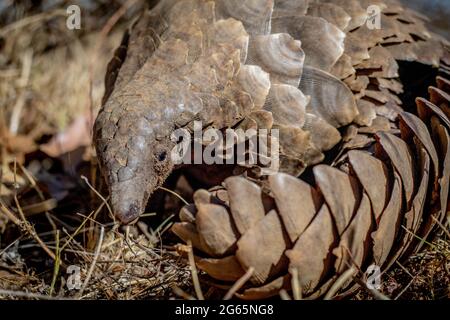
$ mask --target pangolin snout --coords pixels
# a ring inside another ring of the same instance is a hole
[[[122,224],[128,225],[133,223],[137,221],[139,217],[141,209],[140,209],[139,205],[135,202],[133,203],[124,203],[115,213],[116,217],[119,219]]]
[[[148,180],[142,176],[138,176],[134,178],[126,181],[118,181],[111,184],[110,188],[111,204],[114,216],[123,224],[127,225],[135,222],[144,211],[148,196],[147,195],[147,188],[153,186],[148,186],[145,181]]]
[[[130,224],[136,221],[145,210],[148,200],[155,190],[162,185],[173,170],[173,164],[168,155],[170,147],[160,143],[150,143],[149,153],[143,157],[139,157],[139,161],[136,161],[137,165],[133,165],[131,169],[127,167],[123,167],[119,169],[117,174],[114,174],[114,168],[107,165],[103,167],[104,172],[109,179],[109,183],[112,209],[115,216],[122,224]],[[131,164],[130,159],[133,159],[131,152],[128,156],[128,164]]]

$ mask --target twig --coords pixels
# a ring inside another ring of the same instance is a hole
[[[148,254],[154,257],[156,261],[157,260],[161,260],[162,258],[162,256],[158,254],[149,248],[147,248],[135,240],[133,238],[132,240],[136,246],[140,249],[144,251]]]
[[[56,199],[52,198],[48,199],[41,202],[35,203],[22,207],[22,211],[23,210],[25,215],[29,217],[37,215],[42,213],[49,214],[50,214],[49,211],[54,209],[58,206]]]
[[[433,216],[431,216],[434,221],[435,219],[435,221],[439,226],[445,233],[450,240],[450,233],[448,229],[448,228],[445,227],[436,217],[432,215]]]
[[[25,94],[24,96],[23,91],[19,96],[13,108],[13,110],[11,114],[9,130],[12,135],[16,135],[18,131],[19,125],[20,116],[24,107],[26,99]]]
[[[399,261],[395,261],[396,264],[408,275],[413,279],[417,277],[413,275],[407,270],[407,268],[402,265]],[[426,283],[424,280],[420,279],[419,279],[421,282]]]
[[[369,288],[365,282],[360,279],[356,277],[354,277],[354,281],[361,287],[367,291],[377,300],[391,300],[391,299],[379,291],[374,288]]]
[[[40,238],[34,229],[25,218],[23,213],[18,202],[17,197],[14,197],[19,212],[23,221],[19,220],[1,201],[0,204],[0,208],[1,212],[5,215],[16,225],[22,230],[26,232],[35,239],[42,249],[54,260],[57,260],[55,255]]]
[[[195,290],[197,298],[200,300],[204,300],[204,297],[201,288],[195,263],[192,244],[191,241],[188,241],[189,250],[188,255],[191,273]]]
[[[160,189],[169,193],[170,193],[180,199],[185,205],[189,205],[189,204],[185,199],[175,192],[169,189],[162,187],[157,188]]]
[[[364,287],[369,291],[376,300],[384,300],[386,301],[391,300],[390,298],[379,291],[375,289],[373,289],[367,288],[367,286]]]
[[[64,251],[65,247],[69,245],[69,244],[75,237],[75,236],[79,234],[84,227],[88,220],[95,212],[94,210],[87,218],[85,218],[78,228],[75,231],[72,235],[69,235],[69,237],[66,241],[64,245],[62,247],[61,251]],[[97,210],[102,210],[100,209],[104,206],[103,202]],[[88,231],[92,228],[88,228],[87,231]]]
[[[324,300],[331,300],[336,294],[345,284],[347,281],[351,279],[357,270],[353,267],[352,267],[346,271],[340,276],[339,277],[332,286],[327,293],[324,298]]]
[[[66,252],[78,254],[84,254],[86,257],[87,259],[87,256],[94,256],[94,253],[86,252],[82,250],[67,249],[63,250]],[[39,245],[35,244],[29,244],[31,245],[26,245],[20,247],[25,249],[29,248],[40,247]],[[56,246],[49,246],[50,249],[57,249]]]
[[[195,300],[195,298],[191,295],[187,293],[183,290],[177,286],[175,284],[172,288],[172,291],[177,295],[182,298],[186,300]]]
[[[58,230],[56,230],[56,255],[57,259],[55,260],[53,276],[50,289],[50,296],[53,294],[57,279],[59,273],[60,265],[60,231]]]
[[[0,209],[3,214],[11,221],[17,226],[21,229],[23,229],[24,228],[22,224],[24,224],[5,206],[4,202],[0,200]]]
[[[302,292],[300,287],[299,278],[299,273],[297,268],[292,268],[291,273],[292,278],[291,283],[293,294],[294,300],[302,300]]]
[[[35,230],[27,220],[20,206],[17,196],[14,196],[14,200],[18,210],[24,226],[27,231],[38,243],[51,258],[56,261],[56,256],[47,246],[38,235]]]
[[[417,239],[426,244],[430,246],[431,248],[436,249],[436,246],[432,243],[431,243],[425,239],[418,236],[414,233],[405,227],[406,226],[401,225],[402,228],[408,233]]]
[[[100,231],[100,235],[99,239],[95,253],[92,263],[89,270],[82,288],[79,293],[78,295],[79,299],[81,299],[83,295],[83,293],[87,286],[89,282],[93,272],[101,250],[103,242],[104,235],[104,231],[105,231],[104,227],[102,226]]]
[[[138,1],[139,0],[128,0],[110,17],[102,29],[100,33],[101,37],[104,39],[109,33],[122,16],[126,13],[128,9]]]
[[[0,29],[0,35],[2,36],[7,34],[15,30],[16,29],[22,28],[30,24],[36,23],[42,20],[49,19],[58,16],[66,16],[67,14],[65,10],[58,9],[51,12],[45,12],[37,14],[32,16],[26,17],[22,19],[12,23]]]
[[[21,163],[17,163],[17,164],[29,182],[31,186],[37,193],[42,202],[37,204],[33,204],[22,208],[27,217],[28,216],[44,212],[45,214],[50,214],[50,211],[57,207],[57,200],[52,198],[50,199],[46,199],[42,191],[37,183],[34,177]]]
[[[107,207],[112,219],[114,219],[114,215],[113,212],[106,199],[93,187],[85,176],[81,176],[81,179],[85,181],[85,182],[89,187],[103,202]]]
[[[230,300],[239,289],[241,289],[244,284],[250,279],[253,274],[255,270],[254,267],[250,267],[244,275],[232,286],[226,294],[224,298],[224,300]]]
[[[19,87],[20,93],[12,112],[10,122],[9,130],[12,135],[16,135],[19,129],[20,118],[22,113],[23,108],[25,104],[26,99],[24,90],[27,86],[30,78],[32,64],[33,58],[33,54],[32,50],[28,50],[23,54],[22,59],[22,72],[21,77],[19,80]]]
[[[287,301],[293,300],[291,298],[285,289],[281,289],[283,290],[280,290],[279,294],[281,299]]]
[[[398,300],[409,288],[413,283],[416,278],[417,277],[415,277],[410,280],[410,281],[401,291],[394,299],[394,300]]]
[[[55,297],[40,294],[24,292],[7,290],[0,289],[0,295],[16,297],[25,298],[35,299],[44,300],[74,300],[69,298],[59,296]]]
[[[16,243],[22,239],[23,235],[21,235],[21,236],[12,242],[8,245],[1,251],[0,252],[0,257],[10,248],[16,244]]]
[[[156,229],[155,231],[152,231],[153,236],[154,235],[160,232],[166,226],[166,224],[170,225],[169,221],[175,217],[174,213],[173,215],[172,213],[168,218],[163,221]]]

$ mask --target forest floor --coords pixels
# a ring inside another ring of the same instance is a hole
[[[154,299],[187,298],[194,296],[190,263],[177,253],[177,240],[169,230],[183,201],[191,201],[192,190],[183,186],[166,194],[165,213],[161,218],[149,212],[136,226],[124,228],[112,220],[108,200],[108,195],[99,172],[91,137],[92,124],[99,107],[104,90],[103,80],[107,65],[120,41],[126,27],[142,6],[142,1],[117,1],[105,6],[94,4],[82,12],[82,30],[69,30],[66,25],[67,15],[64,4],[42,10],[17,5],[14,10],[0,4],[0,222],[0,299]],[[450,236],[442,231],[442,236],[426,246],[424,250],[383,275],[382,292],[393,299],[450,299]],[[221,293],[204,283],[202,288],[207,299],[221,297]],[[369,294],[361,289],[353,299],[373,299]]]

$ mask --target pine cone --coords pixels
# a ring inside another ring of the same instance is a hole
[[[289,272],[298,272],[303,297],[316,298],[324,295],[343,273],[352,268],[355,274],[373,263],[385,271],[397,260],[419,249],[424,242],[416,239],[428,239],[438,221],[443,222],[449,209],[448,202],[450,167],[449,105],[450,81],[439,76],[436,87],[429,87],[431,101],[417,98],[417,115],[402,111],[399,116],[399,134],[380,131],[371,135],[376,141],[370,148],[346,151],[335,166],[317,165],[313,169],[315,183],[311,185],[290,175],[279,173],[258,184],[243,177],[231,177],[226,180],[223,187],[197,191],[194,196],[195,204],[184,207],[180,213],[181,222],[174,225],[172,231],[185,241],[191,241],[197,252],[196,265],[214,279],[218,287],[225,288],[240,278],[252,267],[254,271],[249,283],[237,296],[244,299],[259,299],[278,294],[281,289],[289,289],[291,281]],[[341,296],[352,291],[354,286],[345,283]]]

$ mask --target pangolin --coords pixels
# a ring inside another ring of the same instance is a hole
[[[348,274],[360,276],[363,269],[372,263],[386,271],[396,260],[420,248],[424,244],[413,240],[428,238],[437,223],[443,224],[448,210],[450,160],[449,81],[444,77],[450,74],[449,42],[425,29],[426,17],[402,6],[394,0],[161,0],[153,9],[143,14],[125,35],[108,68],[104,101],[95,124],[95,143],[102,170],[109,186],[114,213],[125,224],[135,221],[143,211],[150,196],[177,166],[170,156],[177,143],[170,136],[178,127],[193,130],[195,121],[201,121],[202,129],[253,128],[278,130],[280,172],[269,177],[258,175],[258,168],[244,168],[242,175],[228,178],[221,186],[195,192],[194,204],[184,207],[172,231],[195,248],[197,266],[226,289],[252,268],[250,282],[236,294],[245,299],[266,298],[289,288],[295,275],[302,294],[310,298],[349,294],[355,287]],[[414,99],[430,71],[435,76],[439,66],[441,74],[429,89],[430,99]],[[407,62],[429,67],[417,82],[412,79],[417,68],[408,69]]]
[[[102,168],[110,189],[112,206],[117,217],[125,224],[135,220],[143,211],[151,193],[163,183],[174,168],[170,154],[176,144],[169,137],[176,128],[191,126],[194,120],[201,120],[204,127],[225,128],[256,125],[261,128],[276,128],[280,130],[281,171],[298,175],[308,166],[320,163],[324,158],[323,152],[332,149],[342,138],[337,129],[352,123],[369,126],[380,118],[394,120],[401,102],[396,95],[402,91],[402,84],[395,79],[398,75],[395,59],[413,59],[437,65],[442,51],[424,27],[421,16],[398,5],[396,1],[369,1],[341,0],[337,1],[249,0],[184,1],[162,0],[151,11],[145,12],[125,36],[108,68],[104,102],[95,124],[95,143]],[[401,14],[401,17],[382,14],[381,29],[368,28],[368,7],[375,5],[386,13]],[[373,71],[366,76],[366,70]]]

